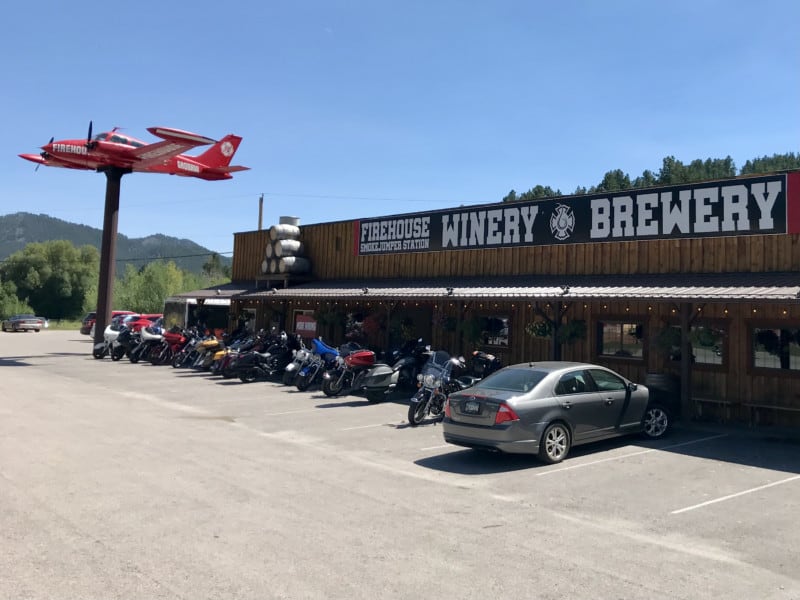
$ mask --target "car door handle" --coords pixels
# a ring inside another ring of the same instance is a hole
[[[609,406],[613,404],[614,403],[614,399],[612,398],[606,398],[605,401],[605,405]]]
[[[571,408],[571,404],[569,401],[565,401],[562,403],[562,407],[565,409],[569,409]]]

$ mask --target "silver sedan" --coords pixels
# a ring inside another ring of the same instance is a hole
[[[48,326],[45,319],[31,314],[22,314],[18,315],[14,315],[7,319],[2,321],[2,331],[11,331],[13,332],[34,330],[32,331],[38,332],[43,328]]]
[[[585,363],[551,361],[518,364],[504,368],[469,388],[450,395],[446,404],[443,431],[445,441],[459,446],[505,452],[535,454],[546,463],[558,463],[567,456],[572,446],[631,433],[643,433],[651,439],[660,438],[668,432],[677,408],[654,400],[646,387],[632,382],[606,367]]]

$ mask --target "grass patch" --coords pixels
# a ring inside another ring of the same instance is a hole
[[[49,323],[48,329],[53,330],[67,330],[78,331],[82,325],[82,320],[59,320],[51,319],[47,322]]]

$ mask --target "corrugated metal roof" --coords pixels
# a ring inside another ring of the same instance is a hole
[[[536,276],[431,279],[351,280],[309,282],[286,288],[250,291],[237,296],[244,299],[285,298],[441,298],[480,299],[563,298],[592,300],[625,298],[661,300],[756,301],[800,301],[800,272],[777,273],[739,273],[583,276],[575,275],[554,276],[550,275]]]

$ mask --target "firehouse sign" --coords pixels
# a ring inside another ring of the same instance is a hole
[[[787,233],[787,177],[783,175],[650,189],[637,193],[634,189],[619,193],[561,197],[551,200],[505,203],[355,221],[355,255],[362,255],[576,243]]]

